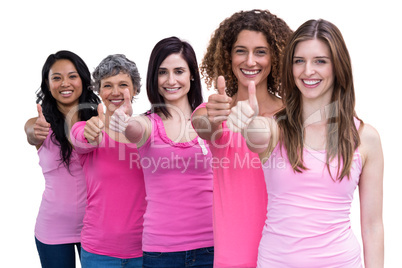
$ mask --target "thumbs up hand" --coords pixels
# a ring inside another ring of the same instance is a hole
[[[242,130],[246,129],[251,122],[258,114],[258,103],[256,95],[256,90],[254,81],[250,81],[248,88],[249,99],[244,101],[239,101],[235,106],[231,108],[231,112],[227,121],[228,128],[234,132],[242,132]]]
[[[103,136],[102,131],[104,129],[105,123],[105,117],[103,109],[103,105],[101,102],[98,106],[97,110],[98,112],[98,116],[95,116],[89,119],[86,123],[84,129],[84,136],[88,141],[90,143],[93,145],[99,145],[102,140]]]
[[[219,76],[217,82],[218,94],[213,94],[209,96],[208,101],[206,105],[208,120],[213,124],[220,124],[224,121],[227,120],[230,113],[230,107],[232,99],[228,96],[227,96],[225,92],[226,84],[223,76]]]
[[[33,132],[36,145],[37,144],[41,144],[46,138],[49,133],[50,127],[50,125],[46,120],[43,114],[41,105],[39,104],[37,104],[38,117],[37,118],[33,126],[34,132]]]
[[[128,89],[127,87],[124,91],[124,103],[117,109],[115,111],[111,117],[110,119],[109,126],[110,129],[116,132],[122,133],[125,132],[132,114],[133,114],[133,111],[130,99],[131,97]]]

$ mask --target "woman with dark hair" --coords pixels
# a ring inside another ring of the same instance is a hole
[[[144,179],[141,166],[132,164],[132,159],[138,159],[138,149],[120,133],[116,132],[109,128],[109,122],[112,115],[119,107],[131,108],[131,100],[140,92],[141,80],[136,64],[120,53],[108,56],[100,62],[93,73],[94,83],[94,90],[99,93],[104,103],[98,105],[98,116],[93,117],[86,122],[78,122],[71,128],[71,140],[78,154],[85,173],[87,185],[87,203],[81,236],[81,262],[83,268],[123,267],[130,268],[142,268],[142,247],[143,215],[146,207]],[[106,113],[103,112],[103,104],[106,106]]]
[[[287,24],[281,19],[267,10],[239,11],[223,21],[215,31],[210,41],[201,65],[201,73],[205,76],[208,87],[217,81],[218,92],[209,96],[208,102],[199,106],[192,117],[193,125],[200,137],[205,139],[210,146],[212,154],[219,164],[214,166],[214,227],[215,259],[214,264],[216,268],[255,267],[257,262],[257,252],[266,214],[267,196],[263,173],[259,162],[258,155],[247,149],[246,141],[240,134],[231,132],[227,127],[226,120],[232,107],[238,102],[248,98],[247,86],[252,80],[257,88],[257,95],[260,106],[259,115],[272,115],[284,106],[280,97],[280,80],[279,71],[281,55],[291,31]]]
[[[241,132],[246,139],[249,149],[259,154],[263,168],[268,192],[268,212],[259,249],[258,267],[362,267],[360,246],[352,230],[349,216],[355,188],[359,187],[361,226],[365,267],[384,267],[384,234],[382,216],[383,184],[383,154],[379,135],[373,127],[362,122],[357,116],[355,110],[355,97],[351,61],[346,45],[338,28],[330,22],[321,19],[307,21],[297,29],[291,38],[284,52],[282,79],[285,108],[277,113],[274,118],[254,116],[257,106],[254,83],[249,85],[249,101],[244,101],[233,108],[229,119],[232,123],[233,130]]]
[[[38,148],[39,164],[42,168],[46,185],[38,215],[35,228],[36,243],[42,267],[75,267],[75,245],[80,254],[80,236],[86,201],[86,188],[84,175],[76,153],[69,140],[69,130],[75,122],[87,120],[97,114],[96,107],[100,101],[90,88],[91,82],[90,73],[86,64],[79,56],[69,51],[60,51],[54,54],[49,55],[42,69],[42,80],[40,89],[37,95],[37,101],[38,117],[28,120],[25,126],[28,142]]]
[[[213,267],[212,197],[212,172],[210,164],[211,156],[209,150],[198,137],[191,125],[190,118],[193,111],[202,101],[201,84],[195,52],[190,44],[175,37],[171,37],[162,40],[156,44],[150,56],[147,79],[147,91],[152,107],[144,116],[130,117],[130,106],[122,107],[116,110],[110,121],[110,127],[115,130],[124,133],[128,139],[139,147],[140,157],[131,162],[143,166],[146,191],[147,209],[144,215],[143,250],[143,268],[178,267]]]

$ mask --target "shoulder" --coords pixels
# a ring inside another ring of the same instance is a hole
[[[368,159],[382,155],[382,148],[380,136],[378,132],[372,125],[366,123],[361,125],[359,129],[360,143],[359,150],[363,158],[363,161],[367,161]]]
[[[379,143],[380,141],[380,136],[378,132],[372,125],[366,123],[361,125],[358,131],[359,131],[360,138],[361,140],[361,144]]]

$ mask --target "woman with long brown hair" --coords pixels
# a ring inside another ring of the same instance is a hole
[[[362,267],[360,246],[352,231],[349,216],[354,191],[358,186],[360,199],[362,240],[364,249],[364,262],[366,267],[383,267],[384,259],[384,237],[382,217],[383,159],[380,137],[375,129],[358,118],[355,111],[355,97],[350,57],[341,33],[336,26],[326,20],[310,20],[301,25],[292,36],[284,52],[282,82],[285,108],[276,114],[274,118],[254,116],[257,106],[254,83],[249,84],[249,100],[239,103],[232,110],[228,120],[230,128],[241,133],[246,138],[249,149],[259,154],[263,168],[269,197],[267,218],[259,248],[258,267]]]

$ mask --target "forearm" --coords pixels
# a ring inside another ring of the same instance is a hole
[[[363,250],[364,254],[364,262],[366,268],[380,268],[384,267],[384,230],[382,220],[380,222],[373,224],[369,227],[362,229]]]
[[[74,147],[75,151],[79,154],[85,154],[90,152],[94,150],[100,146],[98,145],[97,145],[89,143],[87,139],[85,138],[84,133],[85,122],[77,122],[72,128],[70,134],[70,136],[71,142]]]
[[[201,108],[195,112],[191,119],[192,125],[194,129],[197,133],[199,137],[205,140],[215,140],[220,138],[222,134],[222,123],[221,121],[217,122],[211,122],[208,118],[208,116],[205,108]]]
[[[133,143],[138,143],[143,139],[145,131],[145,127],[143,126],[141,122],[137,121],[140,119],[133,119],[129,121],[126,129],[124,134],[129,141]]]

